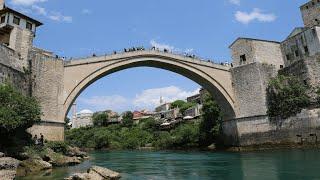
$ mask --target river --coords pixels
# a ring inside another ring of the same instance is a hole
[[[90,153],[91,159],[78,166],[55,169],[51,174],[44,177],[34,176],[18,179],[29,180],[52,180],[61,179],[75,172],[79,172],[84,171],[92,165],[102,166],[120,172],[122,175],[123,179],[169,180],[174,179],[179,179],[192,180],[199,179],[203,180],[210,179],[220,179],[235,180],[240,179],[257,180],[269,180],[286,179],[290,180],[299,179],[303,180],[314,179],[320,179],[320,150],[279,150],[275,151],[241,153],[235,152],[212,152],[186,151],[160,151],[156,152],[142,151],[114,151],[110,152],[102,151],[98,151]]]

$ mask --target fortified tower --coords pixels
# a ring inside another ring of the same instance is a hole
[[[34,19],[16,11],[6,6],[4,0],[0,0],[0,43],[10,48],[16,52],[20,57],[23,60],[21,64],[23,67],[27,67],[29,51],[32,49],[33,44],[33,40],[35,36],[36,32],[36,28],[42,25],[42,23]]]
[[[300,7],[300,11],[301,11],[304,24],[307,27],[311,27],[320,24],[320,1],[318,0],[312,0],[308,2]]]

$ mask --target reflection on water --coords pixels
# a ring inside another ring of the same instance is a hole
[[[246,153],[208,152],[190,152],[174,151],[152,152],[130,151],[106,152],[95,152],[91,153],[92,160],[86,162],[78,166],[67,168],[56,169],[51,175],[44,177],[38,177],[34,176],[22,179],[61,179],[75,172],[84,172],[92,165],[96,165],[106,167],[116,171],[121,172],[123,179],[152,179],[156,180],[169,179],[188,179],[192,180],[197,179],[228,179],[232,180],[237,179],[253,179],[266,180],[270,179],[274,180],[281,179],[320,179],[320,152],[317,150],[285,150],[281,151]]]

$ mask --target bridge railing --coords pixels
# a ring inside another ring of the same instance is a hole
[[[94,53],[90,56],[83,57],[77,58],[70,58],[67,60],[65,60],[66,64],[67,64],[71,61],[75,61],[82,60],[95,57],[107,57],[115,55],[124,55],[129,53],[142,52],[155,52],[165,54],[169,54],[178,56],[186,58],[190,61],[196,62],[205,63],[209,65],[217,65],[230,66],[231,64],[227,62],[222,63],[222,60],[221,62],[215,61],[209,58],[203,58],[194,54],[183,52],[173,51],[164,49],[152,48],[147,49],[140,47],[142,48],[134,48],[124,49],[119,51],[115,51],[107,53],[100,55],[98,55]]]

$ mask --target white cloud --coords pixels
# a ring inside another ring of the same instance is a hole
[[[59,12],[51,12],[51,14],[47,17],[50,19],[54,21],[62,22],[66,22],[71,23],[73,20],[74,19],[70,16],[65,16],[63,15]]]
[[[175,47],[167,44],[159,43],[154,40],[151,40],[150,43],[150,45],[156,48],[157,48],[162,51],[165,49],[169,50],[170,51],[174,51],[175,49]]]
[[[87,15],[92,13],[92,11],[88,9],[84,9],[80,12],[83,14]]]
[[[174,86],[171,86],[167,87],[151,89],[147,89],[136,95],[136,96],[133,101],[133,104],[135,108],[142,109],[153,109],[157,106],[160,105],[160,97],[162,96],[164,101],[167,102],[171,102],[179,99],[184,100],[188,97],[194,95],[198,93],[200,89],[196,89],[195,91],[186,91],[181,89],[181,88]]]
[[[15,5],[28,6],[29,6],[33,5],[37,3],[45,2],[48,0],[11,0],[11,3]]]
[[[151,46],[156,48],[162,51],[165,49],[172,52],[181,52],[189,54],[193,52],[194,50],[193,48],[189,48],[184,50],[177,48],[176,48],[173,46],[168,44],[162,43],[160,43],[154,40],[151,40],[150,43]]]
[[[32,5],[31,9],[32,7],[32,11],[33,10],[38,14],[45,16],[47,15],[47,12],[45,8],[35,5]]]
[[[235,5],[240,5],[240,0],[229,0],[229,2]]]
[[[88,98],[81,98],[80,97],[79,102],[85,104],[83,105],[89,106],[96,110],[105,110],[110,109],[118,111],[122,111],[126,110],[128,103],[129,103],[127,99],[119,95],[114,95],[112,96],[96,96]]]
[[[256,8],[251,12],[249,13],[245,12],[237,11],[235,15],[236,20],[244,24],[248,24],[253,21],[256,20],[260,22],[271,22],[275,20],[276,20],[276,16],[273,14],[262,13],[260,9]]]

